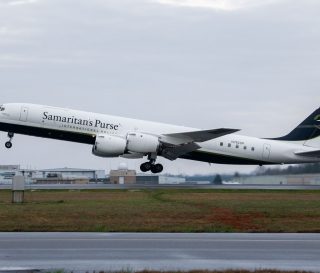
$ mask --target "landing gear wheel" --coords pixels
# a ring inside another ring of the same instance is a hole
[[[145,162],[147,163],[141,164],[140,169],[142,172],[147,172],[151,170],[153,165],[149,162]]]
[[[142,172],[147,172],[147,170],[144,165],[145,164],[141,164],[140,169]]]
[[[163,171],[163,166],[160,164],[155,164],[157,165],[152,165],[151,172],[155,174],[160,173]]]
[[[11,149],[12,147],[12,143],[9,141],[5,143],[5,147],[8,149]]]

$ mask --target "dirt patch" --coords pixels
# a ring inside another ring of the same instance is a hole
[[[212,210],[212,211],[205,219],[206,222],[215,223],[222,223],[223,225],[231,227],[233,230],[240,231],[248,231],[252,232],[257,231],[261,228],[254,222],[259,218],[263,218],[265,216],[261,213],[237,213],[231,210],[232,209],[222,208],[216,208]]]

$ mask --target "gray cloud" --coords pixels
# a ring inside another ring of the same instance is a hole
[[[171,5],[180,7],[201,8],[206,8],[216,10],[228,11],[232,11],[241,9],[252,8],[270,4],[274,3],[278,3],[282,0],[268,0],[264,1],[248,0],[240,0],[242,1],[236,0],[153,0],[156,2],[167,5]]]
[[[177,124],[207,129],[224,126],[242,128],[244,134],[266,137],[278,136],[288,131],[319,106],[320,38],[319,19],[320,3],[316,1],[283,1],[254,8],[244,8],[227,12],[218,12],[213,9],[185,8],[160,4],[155,1],[109,0],[75,1],[67,0],[43,0],[19,5],[2,5],[0,11],[0,90],[2,102],[26,102],[48,104],[110,114]],[[90,147],[74,144],[18,136],[14,141],[14,150],[6,151],[1,144],[2,163],[20,163],[39,167],[72,166],[93,167],[115,167],[121,160],[104,160],[90,156]],[[208,164],[180,161],[173,163],[164,160],[167,169],[172,172],[204,172],[249,170],[253,168],[215,166],[209,168]],[[139,165],[139,161],[129,161],[129,165],[135,167]],[[3,1],[8,4],[18,1]],[[2,143],[6,139],[2,133]]]

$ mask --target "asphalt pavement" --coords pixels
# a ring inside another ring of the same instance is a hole
[[[60,269],[77,272],[105,270],[141,270],[145,269],[164,270],[222,269],[262,269],[260,268],[291,270],[307,270],[319,272],[320,266],[320,234],[182,234],[126,233],[0,233],[0,270],[35,269],[41,270]]]
[[[38,185],[32,184],[34,185],[26,185],[26,190],[100,190],[118,190],[151,189],[215,189],[221,189],[244,190],[320,190],[320,185],[220,185],[222,186],[214,185],[200,185],[192,184],[170,185],[142,185],[136,184],[128,185],[130,184],[124,185],[98,184],[66,184]],[[0,190],[5,190],[12,189],[12,185],[0,185]]]

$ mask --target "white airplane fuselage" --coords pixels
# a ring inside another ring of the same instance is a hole
[[[120,117],[41,105],[12,103],[3,105],[0,114],[0,130],[6,132],[71,141],[87,144],[95,145],[98,136],[125,139],[128,135],[137,133],[160,139],[165,135],[175,134],[198,131],[198,129]],[[313,152],[320,147],[308,146],[308,140],[302,140],[298,139],[294,141],[264,139],[234,134],[228,134],[205,142],[195,143],[201,147],[195,150],[179,156],[181,158],[212,163],[248,165],[287,164],[320,162],[319,156],[308,156],[308,154]],[[115,155],[114,157],[122,156],[129,158],[137,158],[145,156],[150,153],[142,149],[141,153],[137,150],[133,152],[127,150],[124,154]],[[113,154],[102,156],[105,157],[113,157]],[[319,137],[317,137],[318,141],[315,143],[320,143]],[[161,152],[157,154],[161,157]],[[151,154],[156,151],[150,151]]]

